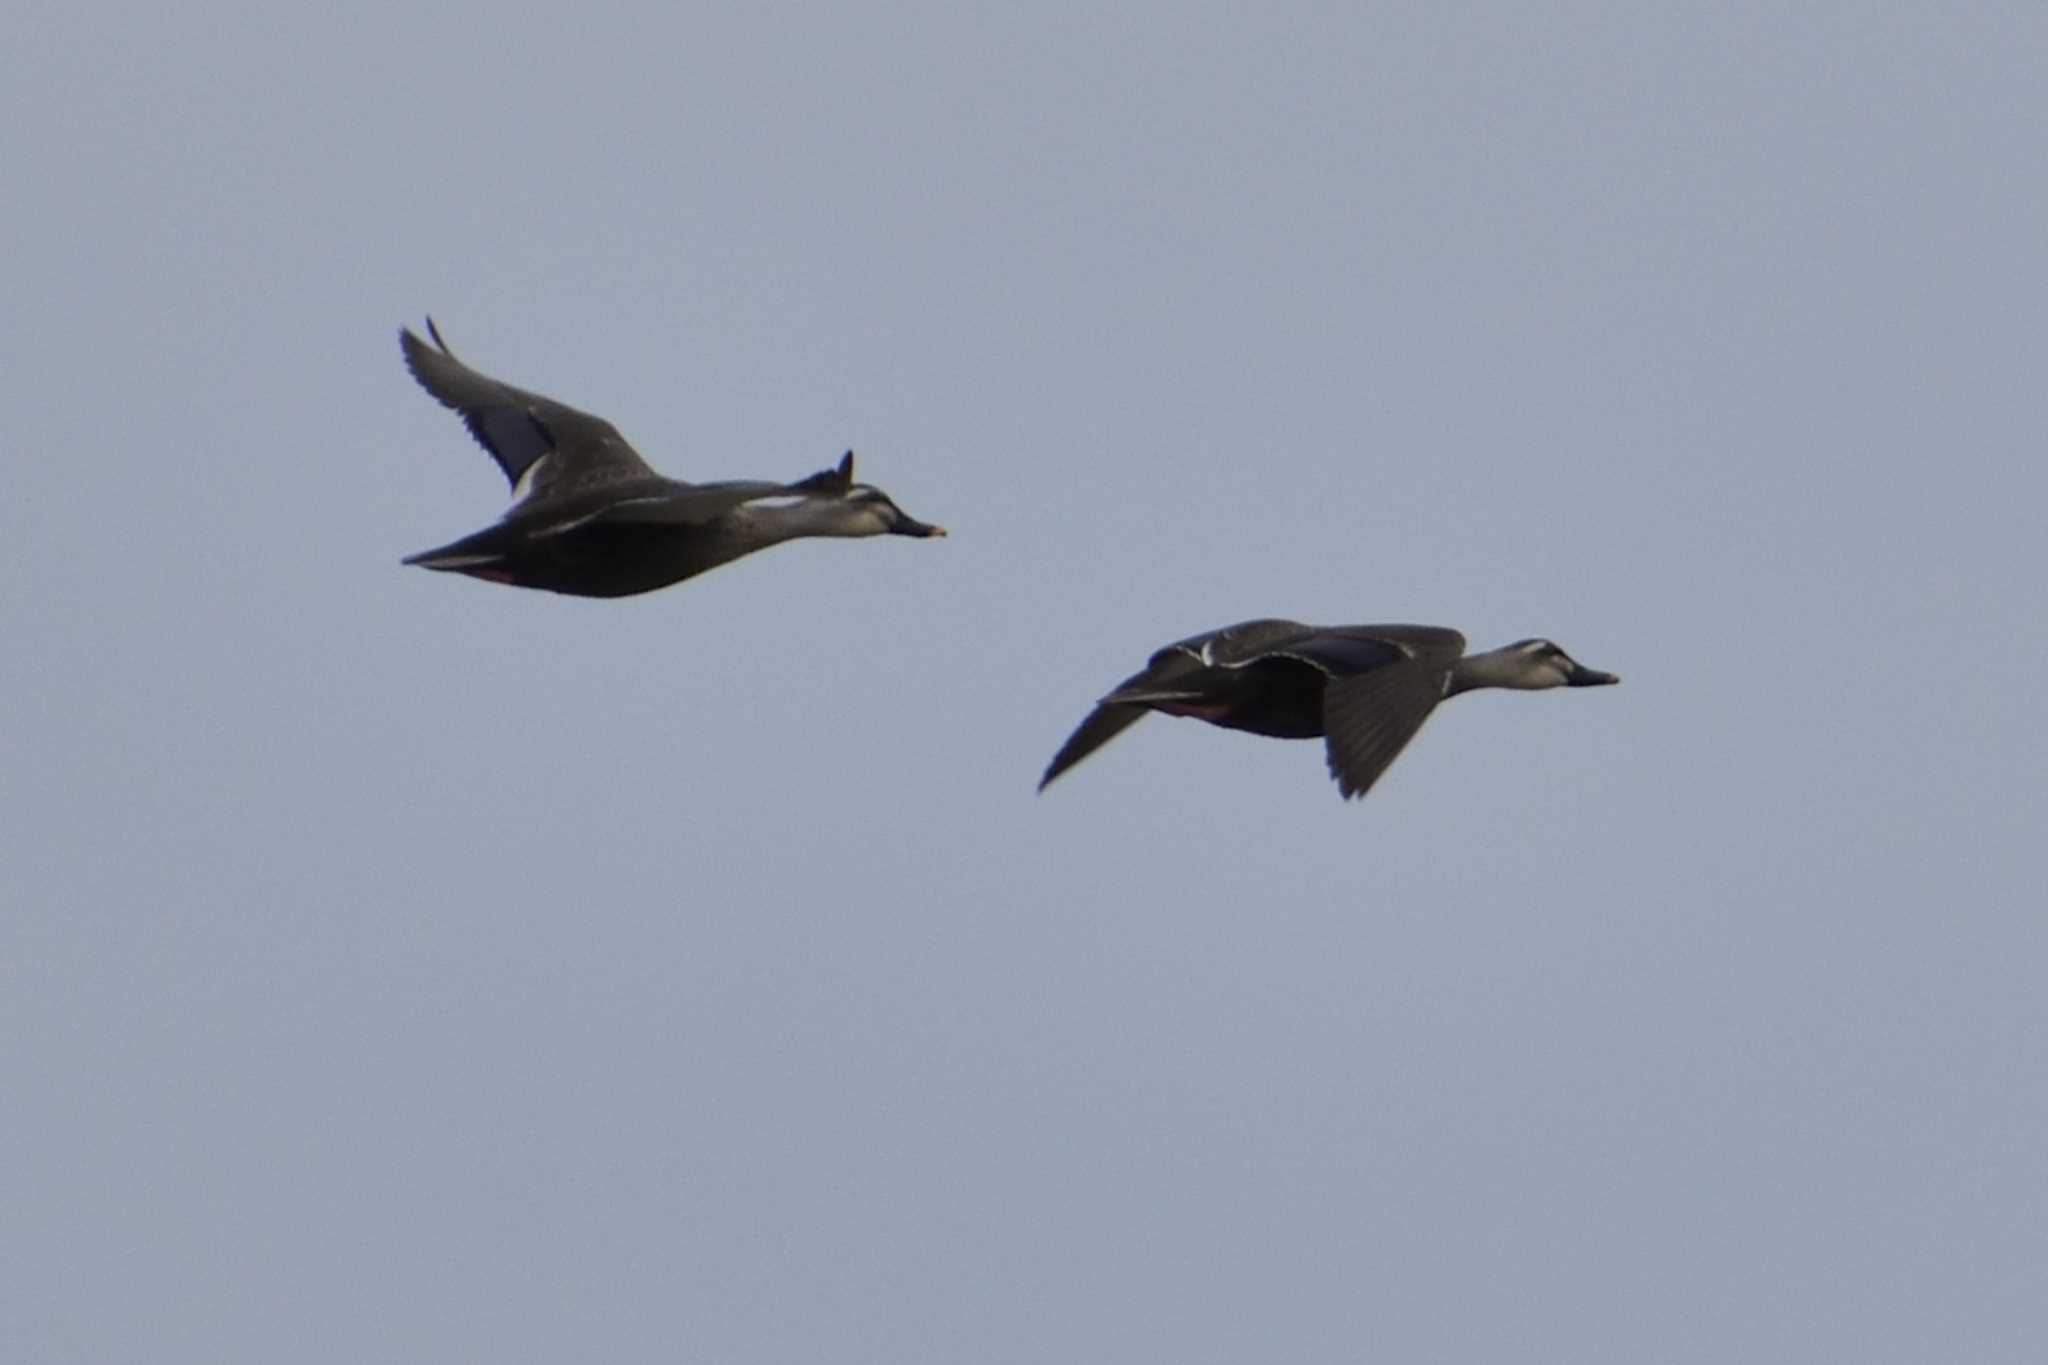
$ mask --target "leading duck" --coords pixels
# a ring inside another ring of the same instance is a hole
[[[1201,719],[1215,725],[1280,738],[1325,738],[1329,771],[1345,798],[1362,797],[1410,741],[1439,702],[1463,692],[1488,687],[1525,690],[1616,684],[1618,676],[1584,667],[1549,640],[1533,639],[1466,656],[1464,636],[1451,629],[1416,625],[1314,626],[1264,618],[1197,635],[1157,650],[1145,667],[1103,698],[1057,753],[1039,783],[1039,790],[1150,711]]]
[[[646,464],[610,422],[491,378],[456,360],[429,318],[430,345],[408,328],[400,331],[404,358],[415,379],[438,401],[457,412],[512,485],[514,503],[498,523],[450,544],[409,557],[403,562],[505,584],[591,597],[621,597],[661,588],[772,545],[805,537],[944,536],[945,529],[911,518],[877,487],[854,482],[851,451],[836,466],[793,483],[734,481],[693,484],[662,477]]]

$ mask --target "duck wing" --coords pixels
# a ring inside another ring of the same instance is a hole
[[[1262,618],[1238,623],[1192,636],[1164,647],[1153,656],[1152,665],[1157,668],[1164,659],[1176,654],[1185,656],[1206,667],[1239,668],[1255,663],[1287,644],[1316,635],[1316,628],[1296,622],[1277,618]]]
[[[1105,702],[1098,705],[1065,742],[1047,767],[1037,787],[1041,791],[1063,773],[1145,716],[1149,708],[1142,704]]]
[[[1144,669],[1123,681],[1104,698],[1064,743],[1044,772],[1037,789],[1041,791],[1056,778],[1146,715],[1154,700],[1168,700],[1194,695],[1180,686],[1205,669],[1198,650],[1188,650],[1189,640],[1164,647],[1153,655]],[[1206,637],[1193,637],[1194,642]]]
[[[665,488],[644,493],[623,488],[592,511],[550,528],[563,531],[591,522],[680,525],[701,525],[726,515],[744,504],[762,499],[795,495],[793,486],[760,481],[725,481],[694,485],[670,483]]]
[[[495,460],[512,486],[516,502],[539,501],[660,479],[610,422],[482,374],[455,358],[430,317],[426,322],[432,345],[407,328],[401,330],[401,346],[407,366],[420,385],[443,405],[459,413],[474,438]]]
[[[1324,694],[1326,752],[1330,773],[1345,798],[1363,797],[1415,735],[1441,699],[1450,670],[1465,649],[1460,633],[1437,627],[1341,627],[1289,651],[1323,668],[1331,675]]]
[[[772,498],[828,499],[843,496],[851,485],[853,454],[849,450],[835,466],[790,483],[753,480],[733,480],[691,484],[655,477],[641,485],[623,484],[611,488],[596,509],[550,529],[564,530],[596,520],[644,524],[701,525],[730,513],[746,503]]]

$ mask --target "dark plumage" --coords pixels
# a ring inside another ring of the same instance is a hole
[[[905,515],[880,489],[854,482],[851,451],[836,466],[792,483],[733,481],[695,484],[664,478],[649,467],[609,422],[486,376],[455,359],[429,318],[431,344],[404,328],[400,340],[407,365],[422,387],[456,413],[511,482],[515,502],[498,523],[447,545],[411,556],[403,562],[496,582],[582,596],[617,597],[658,589],[784,540],[815,536],[944,536],[944,530]]]
[[[1103,698],[1052,759],[1039,784],[1040,789],[1151,711],[1193,717],[1220,726],[1280,738],[1325,738],[1329,770],[1345,798],[1363,796],[1409,742],[1441,699],[1483,686],[1525,689],[1617,683],[1616,676],[1583,667],[1549,640],[1529,639],[1490,652],[1466,656],[1464,636],[1446,628],[1410,625],[1318,627],[1264,618],[1193,636],[1158,650],[1143,668]]]

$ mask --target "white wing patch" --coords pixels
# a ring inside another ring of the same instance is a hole
[[[523,502],[532,494],[537,476],[543,467],[552,457],[553,451],[539,456],[524,470],[515,484],[512,499],[515,506]]]

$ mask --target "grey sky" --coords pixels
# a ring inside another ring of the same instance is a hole
[[[2036,1361],[2048,1332],[2048,922],[2041,889],[2048,276],[2048,16],[2038,6],[1081,6],[637,8],[99,8],[36,2],[0,46],[9,494],[0,508],[0,1357],[25,1361]],[[430,310],[472,364],[612,418],[660,469],[680,477],[797,477],[856,447],[864,473],[951,539],[797,545],[622,603],[557,599],[401,569],[398,558],[484,525],[504,504],[499,473],[400,367],[395,329]],[[1622,688],[1454,701],[1362,805],[1339,802],[1316,750],[1154,717],[1037,798],[1036,774],[1091,701],[1171,637],[1264,614],[1455,625],[1480,647],[1549,634]]]

